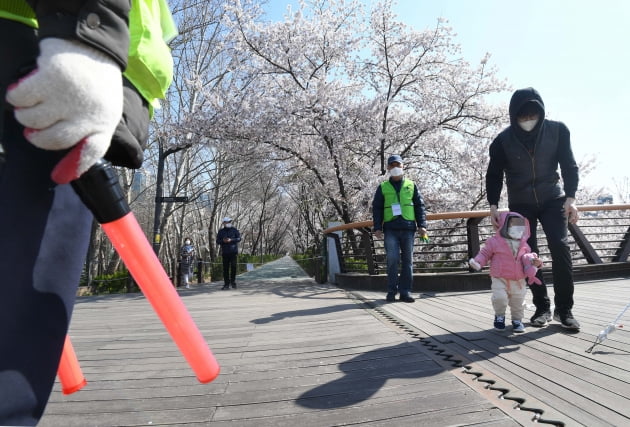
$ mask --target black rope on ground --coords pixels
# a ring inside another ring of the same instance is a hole
[[[463,373],[473,376],[473,381],[478,381],[486,384],[485,388],[490,390],[499,392],[498,398],[508,400],[515,402],[513,409],[523,411],[532,412],[533,416],[532,421],[542,424],[547,424],[559,427],[564,427],[567,425],[562,421],[554,420],[542,418],[544,411],[543,409],[525,406],[526,400],[525,398],[510,395],[511,390],[506,388],[495,386],[496,381],[485,377],[485,373],[477,371],[473,371],[473,367],[469,365],[464,365],[463,361],[455,358],[455,355],[449,353],[438,345],[433,343],[428,339],[421,336],[417,329],[387,312],[373,301],[368,301],[359,294],[352,292],[346,292],[350,297],[361,302],[364,307],[376,313],[406,332],[411,336],[419,340],[419,342],[454,367],[463,368]]]

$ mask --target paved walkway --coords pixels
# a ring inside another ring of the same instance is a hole
[[[630,301],[630,280],[593,282],[577,285],[575,316],[584,324],[581,333],[568,335],[555,325],[518,335],[490,330],[491,309],[488,292],[426,295],[414,304],[386,304],[381,293],[348,293],[333,286],[316,284],[287,256],[238,277],[236,290],[220,290],[222,282],[199,285],[179,292],[222,367],[221,375],[210,384],[199,384],[145,298],[141,294],[81,297],[76,305],[70,335],[89,385],[69,397],[61,394],[58,383],[40,426],[134,426],[138,425],[235,426],[334,426],[338,425],[401,426],[488,425],[496,426],[531,425],[534,418],[552,425],[630,425],[630,332],[618,331],[590,355],[584,351],[597,333]]]

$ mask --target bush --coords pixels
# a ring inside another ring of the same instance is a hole
[[[139,289],[129,274],[126,270],[122,270],[110,275],[95,276],[90,286],[94,294],[109,294],[133,292],[139,291]]]

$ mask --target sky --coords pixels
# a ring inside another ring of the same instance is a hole
[[[456,34],[455,41],[461,45],[463,57],[474,66],[487,53],[491,54],[489,63],[497,67],[499,78],[505,78],[513,90],[531,86],[539,91],[546,107],[547,118],[564,122],[569,127],[574,155],[578,162],[590,157],[596,157],[596,168],[590,175],[581,177],[580,186],[600,187],[617,196],[617,187],[628,187],[621,184],[630,179],[630,136],[623,127],[630,119],[630,1],[620,0],[581,1],[577,0],[531,0],[525,1],[499,0],[398,0],[394,10],[404,23],[418,30],[435,27],[438,17],[446,18]],[[289,0],[270,0],[267,7],[269,18],[281,19],[287,5],[297,3]],[[512,91],[500,95],[491,102],[508,104]]]

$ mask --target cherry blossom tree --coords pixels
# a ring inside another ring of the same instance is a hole
[[[349,0],[314,0],[300,2],[298,10],[288,10],[282,22],[266,22],[260,9],[246,8],[238,0],[229,8],[230,44],[244,58],[232,72],[227,92],[204,94],[211,101],[201,115],[190,117],[191,126],[208,138],[233,142],[275,162],[279,171],[289,182],[306,184],[311,197],[318,200],[317,205],[329,210],[329,218],[350,222],[369,218],[372,193],[385,172],[385,158],[391,154],[401,154],[408,162],[410,174],[420,182],[429,199],[435,199],[435,209],[450,205],[446,201],[439,204],[437,195],[457,196],[460,209],[475,208],[483,197],[479,193],[481,164],[487,156],[487,145],[506,109],[489,106],[485,96],[507,89],[506,84],[498,79],[486,56],[474,67],[463,60],[450,28],[440,20],[434,28],[419,31],[406,26],[392,13],[392,1],[383,1],[367,11],[361,2]],[[469,164],[475,165],[474,172],[463,172]]]

